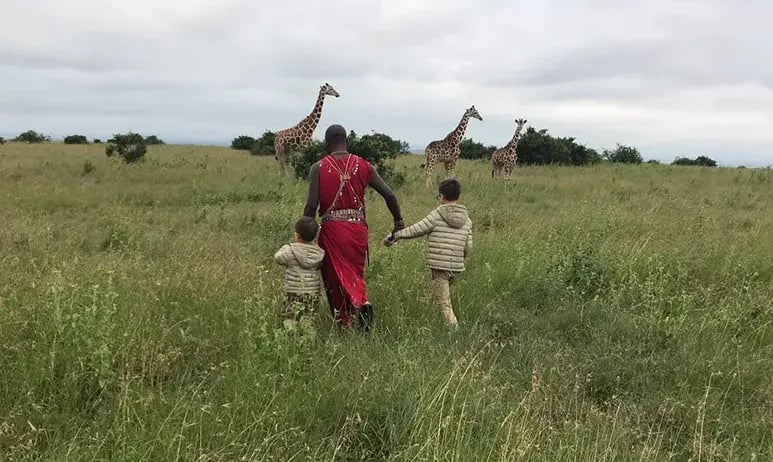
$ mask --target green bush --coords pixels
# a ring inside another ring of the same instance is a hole
[[[375,132],[369,135],[359,136],[351,130],[348,137],[348,150],[353,153],[365,159],[373,165],[385,181],[389,183],[391,187],[398,188],[406,182],[404,173],[396,170],[393,161],[398,155],[407,153],[407,143],[392,138],[388,135]],[[324,145],[321,141],[315,140],[301,155],[290,158],[290,162],[293,166],[296,178],[307,179],[310,166],[325,156]]]
[[[274,142],[276,135],[274,132],[267,130],[262,134],[260,138],[256,139],[253,145],[250,149],[250,153],[257,156],[264,155],[275,155]]]
[[[473,141],[471,138],[465,138],[460,144],[460,158],[477,160],[478,159],[486,159],[490,158],[493,152],[497,149],[496,146],[491,145],[487,146],[481,143]]]
[[[50,142],[50,137],[36,132],[37,131],[29,130],[17,136],[14,140],[18,142],[35,143],[41,143]]]
[[[67,144],[89,144],[88,139],[83,135],[69,135],[64,138],[64,143]]]
[[[90,160],[86,160],[83,164],[82,167],[82,173],[84,176],[89,174],[95,170],[95,166],[93,164]]]
[[[144,139],[144,144],[147,145],[163,145],[165,144],[163,140],[161,140],[158,136],[154,135],[150,135]]]
[[[604,150],[604,158],[613,163],[642,164],[643,159],[637,148],[618,143],[614,150]]]
[[[231,148],[235,150],[246,150],[248,151],[252,149],[256,142],[255,138],[246,135],[242,135],[233,139],[231,144]]]
[[[106,155],[110,157],[115,154],[122,158],[127,163],[134,163],[139,161],[143,158],[147,151],[144,137],[136,133],[130,132],[126,134],[116,134],[109,140],[105,150]]]
[[[679,157],[675,159],[672,163],[672,165],[681,166],[695,166],[716,167],[717,165],[716,161],[705,156],[698,156],[696,159],[692,159],[685,157]]]

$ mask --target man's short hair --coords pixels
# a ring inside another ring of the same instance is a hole
[[[319,227],[314,218],[308,217],[303,217],[297,221],[295,225],[295,232],[306,242],[310,242],[314,240],[317,235]]]
[[[439,185],[438,189],[439,193],[443,195],[447,200],[454,201],[459,199],[461,192],[461,184],[456,179],[450,178],[442,181]]]
[[[341,144],[345,144],[347,141],[347,135],[346,131],[344,127],[338,124],[333,124],[328,127],[325,133],[325,139],[326,143],[333,145]]]

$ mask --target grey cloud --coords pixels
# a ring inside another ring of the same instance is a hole
[[[771,3],[757,0],[743,8],[720,0],[700,2],[626,2],[599,0],[547,4],[498,0],[392,0],[388,2],[288,0],[282,2],[143,0],[133,2],[81,0],[75,4],[42,0],[18,3],[4,7],[4,26],[0,31],[0,127],[19,132],[38,119],[51,133],[120,131],[122,127],[142,127],[171,138],[226,142],[238,134],[280,129],[298,121],[310,111],[319,85],[328,80],[343,96],[327,103],[320,126],[336,121],[359,132],[382,129],[419,147],[450,132],[466,106],[476,103],[486,122],[470,124],[467,135],[490,144],[501,144],[511,136],[513,111],[526,116],[535,126],[600,147],[633,140],[660,152],[710,138],[715,149],[730,151],[738,143],[731,130],[717,130],[723,120],[755,133],[746,151],[759,157],[773,150],[773,139],[763,127],[773,119],[773,67],[765,20],[773,11]],[[683,123],[691,108],[694,121]]]

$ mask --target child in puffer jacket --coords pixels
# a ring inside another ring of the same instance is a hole
[[[473,244],[472,231],[472,223],[466,207],[458,203],[461,193],[461,184],[455,179],[447,179],[440,183],[438,190],[440,205],[418,223],[396,232],[385,240],[386,245],[390,246],[401,239],[410,239],[428,235],[428,248],[427,255],[431,276],[432,293],[441,307],[441,311],[447,325],[455,328],[458,324],[451,302],[450,287],[454,281],[465,269],[465,261],[472,249]]]
[[[303,217],[295,223],[295,242],[282,246],[274,256],[276,262],[285,267],[283,293],[284,291],[283,323],[288,329],[295,326],[301,315],[310,313],[319,303],[322,284],[320,269],[325,253],[314,241],[317,235],[319,227],[312,217]]]

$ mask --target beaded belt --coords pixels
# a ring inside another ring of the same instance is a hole
[[[322,218],[322,222],[329,221],[334,221],[365,222],[365,214],[362,210],[356,209],[341,209],[327,212]]]

